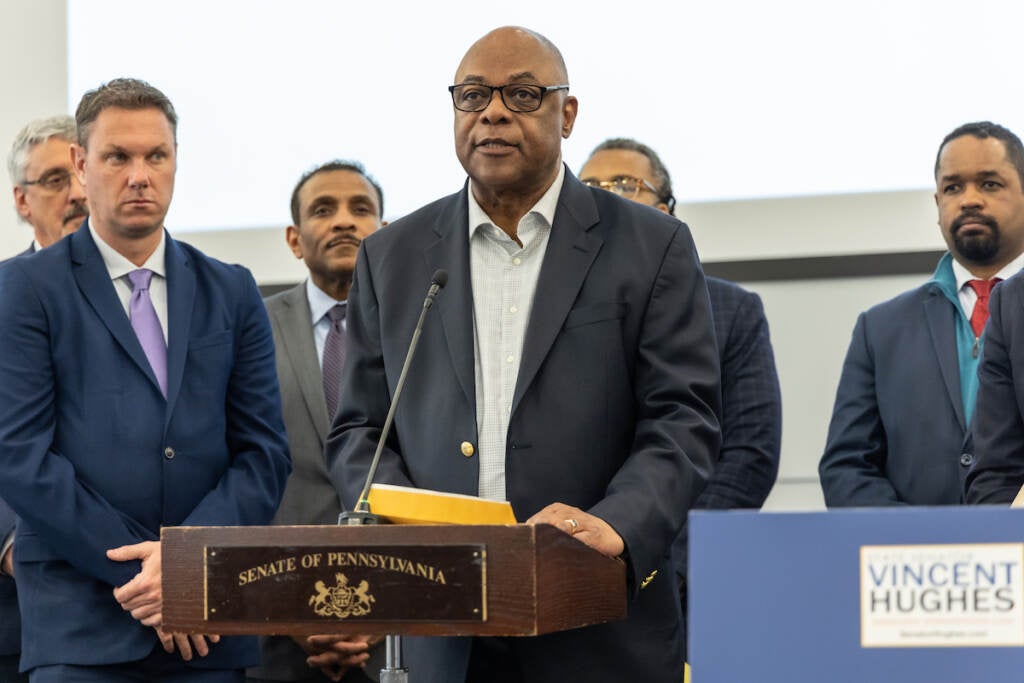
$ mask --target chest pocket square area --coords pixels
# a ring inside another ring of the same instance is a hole
[[[567,316],[563,328],[568,329],[601,322],[620,319],[625,316],[628,308],[627,304],[623,302],[608,302],[604,303],[588,304],[573,308]]]

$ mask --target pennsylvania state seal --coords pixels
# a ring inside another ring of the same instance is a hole
[[[317,615],[325,617],[332,617],[343,619],[353,616],[364,616],[372,610],[371,604],[376,600],[369,592],[369,585],[366,580],[362,580],[357,587],[350,586],[347,577],[342,573],[335,573],[336,584],[329,588],[322,580],[318,580],[315,585],[316,593],[310,597],[309,604]]]

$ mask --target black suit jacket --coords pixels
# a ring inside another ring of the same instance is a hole
[[[707,280],[722,375],[722,440],[719,461],[707,486],[694,505],[694,509],[760,508],[770,493],[779,469],[782,422],[782,413],[780,389],[767,321],[760,297],[736,284],[708,276]],[[688,527],[684,526],[674,545],[681,591],[685,591],[685,580],[688,557]]]
[[[670,546],[710,472],[718,450],[719,371],[706,286],[688,228],[673,218],[610,193],[585,187],[566,170],[525,338],[506,442],[506,489],[518,520],[524,520],[553,501],[578,506],[606,520],[624,538],[633,582],[629,617],[626,621],[511,642],[528,681],[605,680],[679,681],[682,676],[682,634]],[[378,481],[476,495],[479,459],[461,455],[460,442],[476,443],[473,312],[469,265],[467,192],[466,188],[376,232],[363,242],[349,301],[348,348],[340,409],[327,444],[328,465],[346,503],[352,505],[363,482],[431,275],[439,267],[448,270],[450,280],[427,321],[378,472]],[[408,639],[409,664],[426,680],[457,681],[464,676],[470,646],[465,639]],[[656,572],[656,578],[640,591],[640,580]]]
[[[1024,279],[1017,274],[996,286],[989,301],[990,317],[985,330],[985,342],[979,369],[979,388],[972,428],[976,460],[966,479],[966,501],[971,504],[1006,504],[1012,501],[1024,483],[1024,354]]]

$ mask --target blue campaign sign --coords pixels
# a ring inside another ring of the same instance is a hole
[[[689,656],[693,683],[834,683],[880,681],[934,683],[972,681],[991,683],[1024,681],[1024,509],[948,507],[938,508],[859,509],[809,513],[759,513],[755,511],[695,512],[690,515],[689,618]]]

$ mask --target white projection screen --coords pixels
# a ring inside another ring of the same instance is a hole
[[[1024,132],[1024,97],[1020,83],[1024,1],[1002,0],[971,6],[949,0],[863,0],[855,2],[725,0],[622,2],[560,2],[523,0],[510,4],[483,3],[343,2],[329,0],[128,2],[121,0],[69,0],[69,107],[74,108],[83,92],[119,75],[144,78],[168,94],[178,109],[180,153],[176,197],[166,224],[176,232],[286,226],[290,191],[301,172],[332,158],[360,159],[385,188],[386,218],[394,219],[461,186],[465,177],[452,149],[452,106],[446,89],[467,46],[491,27],[522,24],[546,34],[562,49],[581,110],[564,156],[575,172],[595,144],[610,136],[633,136],[658,150],[674,176],[678,197],[685,202],[928,188],[936,144],[953,127],[968,120],[989,119]]]

